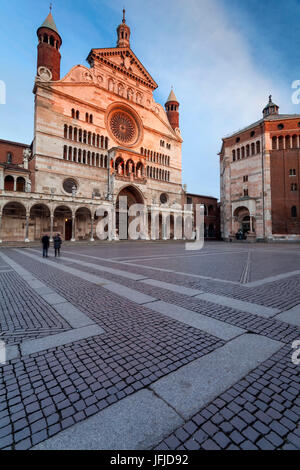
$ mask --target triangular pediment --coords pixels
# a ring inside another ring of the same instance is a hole
[[[118,48],[92,49],[87,59],[92,68],[97,62],[100,64],[104,64],[129,76],[141,82],[152,89],[156,89],[158,86],[157,84],[143,65],[129,47],[120,48],[122,47],[116,47]]]

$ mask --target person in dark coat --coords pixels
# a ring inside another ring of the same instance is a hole
[[[60,256],[60,251],[62,243],[62,240],[59,234],[57,234],[54,238],[53,240],[54,242],[55,257]]]
[[[43,258],[48,258],[48,252],[50,244],[50,239],[48,235],[49,234],[45,234],[42,238],[43,254]]]

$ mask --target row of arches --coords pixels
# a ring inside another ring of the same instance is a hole
[[[44,35],[39,35],[39,42],[42,43],[48,44],[54,47],[58,50],[59,48],[59,44],[57,40],[52,35],[48,35],[46,32]]]
[[[114,165],[114,170],[115,168],[117,174],[121,176],[129,177],[132,175],[138,178],[142,178],[145,176],[144,173],[144,166],[142,162],[135,163],[132,159],[125,161],[120,157],[118,157],[115,162]]]
[[[131,101],[133,101],[140,105],[143,104],[143,94],[139,92],[135,92],[133,88],[129,87],[128,88],[122,83],[115,80],[109,77],[108,82],[108,90],[111,92],[115,93],[124,98],[126,98]]]
[[[261,143],[262,142],[258,141],[255,143],[248,144],[245,146],[240,147],[242,148],[234,149],[232,152],[232,160],[235,161],[251,156],[258,154],[261,152]]]
[[[65,144],[63,154],[63,159],[69,161],[84,164],[101,168],[108,168],[108,157],[105,155],[76,148],[69,146],[68,148]]]
[[[23,240],[33,241],[40,240],[45,233],[48,233],[52,238],[55,233],[59,233],[64,240],[79,240],[92,239],[93,235],[95,215],[88,207],[80,207],[73,211],[69,206],[60,205],[52,210],[45,204],[34,204],[28,211],[21,202],[10,202],[5,204],[0,213],[0,241],[25,241]]]
[[[26,192],[26,182],[25,178],[21,177],[15,177],[11,175],[7,175],[4,180],[4,190],[6,191],[25,192]]]
[[[278,150],[291,149],[300,148],[300,140],[299,135],[295,135],[289,136],[291,135],[281,136],[283,135],[277,136],[273,136],[272,139],[272,150]]]
[[[64,138],[77,142],[82,143],[99,148],[104,149],[108,149],[109,141],[108,137],[107,137],[74,127],[66,125],[64,125]]]
[[[147,177],[163,181],[170,182],[170,172],[168,171],[153,167],[151,167],[147,166]]]
[[[142,155],[144,155],[148,161],[149,161],[160,164],[166,166],[170,166],[170,157],[168,156],[157,152],[151,151],[142,147],[141,147],[140,151]]]

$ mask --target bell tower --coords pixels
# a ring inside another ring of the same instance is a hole
[[[167,101],[165,105],[166,112],[170,123],[173,129],[179,128],[179,103],[172,88],[169,96]]]
[[[125,9],[123,9],[123,18],[122,23],[118,26],[117,31],[118,39],[117,43],[117,47],[129,47],[130,49],[130,34],[131,34],[129,26],[126,25],[125,14]]]
[[[62,40],[59,34],[52,15],[52,6],[50,6],[50,10],[49,14],[44,22],[38,29],[37,34],[39,41],[38,47],[37,68],[43,66],[50,70],[52,74],[52,80],[56,81],[60,80],[60,67],[61,59],[60,48],[62,44]]]

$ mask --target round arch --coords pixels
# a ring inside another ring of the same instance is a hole
[[[51,219],[50,217],[51,213],[50,209],[46,204],[40,203],[34,203],[30,208],[30,229],[29,240],[40,240],[45,233],[49,234],[51,230]]]
[[[26,233],[26,208],[23,204],[18,201],[12,201],[5,203],[2,209],[2,214],[1,239],[8,242],[15,241],[24,241]]]
[[[65,241],[69,241],[72,239],[73,229],[73,221],[72,212],[71,208],[65,205],[57,205],[54,210],[53,230],[53,234],[59,233]]]
[[[128,229],[130,222],[135,218],[129,216],[127,212],[127,235],[125,235],[123,229],[121,232],[120,220],[121,222],[121,214],[122,210],[120,208],[120,197],[127,197],[127,211],[134,204],[144,204],[144,197],[142,193],[136,186],[132,185],[124,185],[120,190],[117,196],[116,203],[116,234],[117,238],[121,237],[123,239],[128,237]]]

